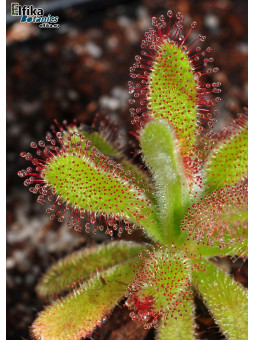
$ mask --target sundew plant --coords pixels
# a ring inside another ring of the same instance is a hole
[[[174,19],[172,12],[168,10],[167,15],[152,19],[153,28],[150,28],[141,44],[141,55],[135,56],[135,62],[130,69],[129,91],[131,95],[129,111],[134,124],[143,162],[143,168],[133,164],[107,137],[110,131],[105,128],[97,132],[82,125],[70,124],[58,125],[58,130],[47,134],[46,141],[31,142],[34,153],[21,152],[21,156],[32,163],[32,167],[19,171],[30,191],[38,195],[38,203],[52,202],[46,211],[61,222],[68,215],[68,224],[76,230],[103,231],[111,236],[140,229],[144,232],[146,243],[118,240],[78,251],[57,262],[42,278],[36,290],[41,297],[55,300],[38,315],[31,328],[33,339],[80,339],[92,334],[95,327],[102,325],[113,309],[125,297],[124,305],[130,310],[130,317],[143,323],[145,328],[156,328],[156,340],[187,340],[196,338],[194,296],[199,296],[207,307],[223,335],[232,340],[247,339],[247,290],[219,268],[213,258],[226,256],[247,258],[247,112],[239,115],[237,119],[218,133],[212,132],[216,114],[214,107],[219,99],[220,83],[208,82],[208,73],[217,72],[218,68],[208,67],[214,61],[209,55],[211,48],[199,47],[206,37],[197,34],[194,39],[195,21],[186,31],[186,35],[182,35],[183,17],[179,12]]]

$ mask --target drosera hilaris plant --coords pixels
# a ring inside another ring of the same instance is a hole
[[[68,295],[57,300],[40,313],[30,329],[34,339],[80,339],[91,334],[96,326],[100,326],[118,302],[125,296],[125,306],[130,309],[131,318],[143,322],[146,328],[156,327],[158,340],[196,339],[194,294],[198,294],[203,300],[223,334],[229,339],[247,339],[247,290],[220,269],[209,258],[225,256],[247,257],[247,113],[240,114],[233,124],[219,133],[213,133],[212,125],[215,121],[215,105],[219,99],[220,84],[207,82],[204,76],[218,69],[207,67],[213,60],[207,56],[211,48],[202,49],[199,44],[206,39],[199,34],[195,40],[189,40],[197,23],[192,24],[186,35],[182,35],[183,17],[179,12],[175,20],[170,10],[166,17],[152,18],[153,27],[146,33],[141,45],[142,51],[130,69],[131,79],[129,85],[132,122],[136,125],[143,160],[150,173],[150,177],[125,157],[100,133],[92,132],[74,124],[59,128],[55,135],[48,134],[45,142],[31,143],[37,155],[22,152],[21,156],[30,161],[33,166],[19,172],[19,176],[26,177],[25,185],[32,185],[29,191],[39,194],[38,202],[51,201],[51,217],[62,221],[69,210],[69,224],[76,230],[103,230],[111,236],[116,229],[119,236],[125,230],[130,233],[137,228],[142,229],[147,238],[147,243],[117,241],[78,251],[59,261],[44,275],[36,290],[44,298],[53,299],[55,295],[69,291]]]

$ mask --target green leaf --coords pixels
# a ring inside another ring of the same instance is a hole
[[[188,189],[186,181],[180,161],[177,157],[177,152],[178,148],[175,144],[175,139],[172,130],[164,122],[150,122],[145,127],[141,135],[140,140],[145,162],[150,168],[156,187],[156,195],[160,213],[159,217],[160,221],[160,230],[163,237],[163,243],[168,244],[175,240],[180,235],[180,224],[185,212],[188,199]]]
[[[182,230],[188,232],[187,240],[195,241],[198,245],[200,251],[203,256],[228,255],[248,256],[248,198],[247,185],[237,184],[234,186],[226,186],[210,194],[203,197],[200,201],[189,208],[182,222]]]
[[[81,135],[74,133],[70,133],[66,139],[58,135],[59,142],[61,145],[61,149],[57,149],[55,153],[49,150],[48,145],[46,148],[48,157],[46,161],[40,161],[38,169],[40,182],[42,178],[46,185],[43,189],[46,195],[49,189],[57,198],[53,206],[50,210],[59,205],[71,210],[71,217],[76,230],[85,218],[94,224],[97,216],[103,216],[108,228],[115,224],[120,229],[120,222],[124,221],[127,229],[132,228],[132,224],[147,228],[148,234],[156,240],[158,235],[156,217],[152,203],[146,195],[146,187],[142,188],[137,185],[136,179],[131,177],[132,175],[131,171],[124,172],[123,166],[110,159],[94,147],[91,146],[91,142],[87,140]],[[53,216],[58,215],[62,217],[59,209]],[[67,209],[63,208],[64,213]]]
[[[134,319],[144,322],[147,327],[154,327],[158,325],[159,320],[167,318],[165,316],[174,317],[179,317],[186,308],[186,303],[191,299],[192,293],[190,289],[190,271],[198,266],[195,262],[191,264],[187,254],[181,251],[176,250],[173,246],[171,250],[164,246],[153,252],[147,251],[148,255],[144,256],[142,265],[138,269],[134,280],[127,290],[127,297],[126,306],[130,309],[134,309],[130,316]]]
[[[122,241],[116,241],[114,242],[80,250],[75,252],[54,264],[43,277],[37,287],[38,294],[42,297],[52,297],[56,294],[62,293],[70,289],[73,283],[77,284],[78,282],[82,282],[89,279],[94,275],[98,275],[103,271],[107,269],[137,256],[142,247],[143,246],[132,242]]]
[[[75,133],[73,139],[75,139],[75,134],[82,135],[87,141],[88,139],[95,148],[100,152],[121,164],[124,172],[131,172],[132,180],[135,181],[137,186],[143,189],[146,189],[146,193],[151,199],[153,198],[151,185],[148,177],[144,171],[143,171],[130,160],[118,149],[114,142],[110,142],[106,136],[109,136],[110,132],[106,129],[101,132],[99,132],[89,129],[89,127],[83,125],[79,127],[73,126],[68,128],[68,130],[64,132],[65,134],[66,142],[68,137],[69,133]],[[83,144],[85,147],[85,140]],[[88,153],[90,152],[88,149]]]
[[[122,178],[114,169],[108,169],[102,164],[93,161],[91,157],[87,158],[86,155],[66,154],[54,158],[48,163],[43,172],[45,181],[48,185],[52,187],[59,197],[73,207],[76,207],[83,211],[87,211],[104,212],[108,214],[123,215],[140,224],[141,220],[147,218],[147,214],[151,214],[150,207],[150,202],[146,200],[142,192],[132,183],[125,182],[126,177]]]
[[[104,154],[107,155],[115,157],[120,157],[120,153],[118,149],[108,141],[104,135],[96,131],[87,131],[83,129],[77,128],[77,132],[79,133],[87,139],[90,140],[93,145],[94,146]]]
[[[179,340],[183,339],[188,340],[195,340],[195,328],[194,315],[195,309],[194,304],[192,300],[186,302],[185,307],[179,306],[181,315],[176,318],[169,316],[166,321],[162,320],[157,331],[156,340]]]
[[[134,277],[133,267],[134,261],[130,261],[122,265],[118,265],[100,274],[81,286],[79,289],[73,291],[70,295],[65,298],[58,300],[41,312],[33,324],[31,330],[32,334],[35,339],[53,340],[55,339],[76,340],[91,334],[95,327],[101,325],[103,317],[107,317],[116,304],[120,301],[125,294],[127,287],[132,281]]]
[[[193,272],[193,281],[212,315],[226,337],[232,340],[247,340],[248,336],[248,298],[247,291],[238,283],[229,276],[223,273],[208,261],[205,260],[201,263],[206,266],[206,272],[200,271]]]
[[[170,123],[174,130],[179,143],[182,155],[191,154],[195,144],[196,135],[197,113],[196,109],[197,101],[197,84],[191,64],[187,54],[173,42],[166,40],[162,43],[153,64],[153,70],[150,75],[149,92],[149,106],[151,113],[153,119],[162,119]]]
[[[232,185],[238,182],[247,176],[248,164],[248,124],[246,124],[242,127],[238,127],[240,128],[236,131],[232,133],[232,136],[224,140],[212,151],[210,156],[204,167],[205,183],[205,187],[207,192],[211,192],[216,189],[223,187],[225,185]]]
[[[120,235],[123,231],[123,221],[126,231],[131,232],[134,227],[145,227],[145,233],[155,241],[159,241],[155,209],[152,201],[147,195],[151,189],[142,179],[142,172],[133,174],[126,160],[123,165],[116,162],[108,156],[103,154],[88,140],[77,131],[67,132],[62,129],[62,133],[57,131],[55,140],[50,133],[46,137],[48,144],[41,140],[37,144],[32,142],[31,147],[36,149],[37,156],[22,152],[21,156],[31,162],[34,166],[18,172],[19,177],[29,177],[23,182],[26,186],[34,184],[29,190],[34,193],[39,193],[38,202],[43,203],[54,200],[52,206],[45,211],[52,212],[51,219],[57,217],[61,223],[64,219],[66,212],[70,211],[68,225],[72,225],[75,230],[82,230],[83,226],[88,233],[91,227],[98,219],[98,229],[102,230],[105,224],[107,234],[113,235],[113,230],[118,229]]]
[[[206,244],[201,244],[197,245],[197,243],[191,240],[186,243],[187,248],[192,252],[197,253],[204,257],[223,256],[233,256],[248,257],[248,239],[244,239],[242,243],[238,243],[238,241],[235,245],[231,245],[232,239],[225,237],[226,242],[228,242],[228,244],[224,246],[225,247],[220,246],[218,242],[214,242],[215,246],[211,246]]]

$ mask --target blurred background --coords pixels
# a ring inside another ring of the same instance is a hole
[[[100,242],[106,238],[103,233],[95,238],[88,238],[85,233],[78,233],[55,221],[51,221],[45,212],[45,207],[36,203],[36,197],[23,186],[23,180],[17,176],[17,171],[28,166],[27,162],[19,156],[20,151],[30,151],[30,142],[43,139],[55,118],[61,123],[65,118],[70,123],[74,118],[90,125],[96,113],[100,112],[118,124],[124,142],[131,138],[129,133],[132,129],[128,108],[128,96],[129,67],[134,63],[134,56],[140,52],[140,44],[145,32],[151,26],[151,17],[163,14],[169,9],[182,12],[188,25],[194,20],[198,22],[197,31],[207,36],[206,45],[213,48],[212,56],[215,60],[214,64],[220,68],[220,72],[214,74],[213,80],[222,82],[222,100],[218,106],[221,116],[216,129],[220,128],[244,109],[247,104],[247,49],[247,1],[233,0],[159,0],[127,1],[101,0],[40,1],[19,1],[20,4],[32,4],[36,7],[42,7],[45,13],[59,16],[60,29],[41,29],[35,24],[19,24],[17,18],[10,16],[10,5],[11,1],[7,1],[7,263],[7,339],[29,339],[29,327],[37,314],[46,302],[40,301],[35,292],[35,286],[42,275],[52,263],[61,257],[87,244]],[[129,340],[154,339],[154,332],[143,329],[142,325],[132,322],[128,317],[128,311],[118,308],[118,313],[114,314],[101,330],[96,330],[92,339]],[[201,339],[224,339],[218,332],[204,305],[199,306],[197,312],[198,331]],[[235,277],[245,285],[247,284],[247,269],[244,265],[240,271],[238,261],[230,268]]]

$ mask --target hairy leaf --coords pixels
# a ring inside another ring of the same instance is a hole
[[[59,294],[67,290],[71,289],[72,285],[90,279],[93,275],[97,275],[109,268],[138,256],[139,252],[143,246],[136,243],[123,241],[116,241],[114,242],[80,250],[75,252],[54,264],[43,277],[37,288],[38,294],[43,297],[51,297],[57,294]]]
[[[35,187],[31,187],[30,191],[41,194],[38,198],[39,202],[44,203],[55,198],[54,203],[48,211],[55,211],[51,218],[57,216],[60,221],[63,221],[66,210],[70,210],[70,217],[71,223],[76,230],[80,230],[86,222],[85,230],[89,229],[90,223],[95,224],[97,218],[99,218],[99,225],[106,224],[108,234],[113,234],[113,230],[118,229],[120,234],[122,230],[121,222],[124,221],[128,231],[132,230],[132,225],[134,224],[148,229],[151,236],[157,239],[156,217],[152,203],[146,195],[146,185],[143,189],[137,185],[135,177],[131,177],[131,171],[124,172],[123,166],[110,159],[95,148],[91,146],[91,142],[75,132],[72,132],[63,138],[63,134],[59,133],[56,134],[57,140],[50,139],[51,145],[47,145],[41,141],[38,144],[44,149],[40,151],[37,145],[33,142],[33,147],[37,149],[37,154],[42,155],[39,159],[34,157],[29,153],[22,153],[22,156],[36,165],[35,169],[30,168],[19,172],[20,177],[31,176],[23,182],[27,185],[35,183]],[[60,146],[55,146],[58,142]]]
[[[118,265],[100,274],[81,286],[81,287],[75,290],[68,296],[55,302],[39,314],[32,327],[31,332],[35,339],[54,340],[64,339],[67,340],[77,340],[90,334],[96,326],[102,324],[102,319],[108,316],[109,313],[124,295],[128,285],[133,279],[135,274],[132,269],[134,261],[130,261],[122,265]]]
[[[159,218],[161,222],[160,226],[163,237],[163,243],[171,243],[180,234],[180,222],[184,215],[188,198],[188,190],[180,161],[177,157],[177,152],[178,148],[175,144],[175,140],[174,135],[170,128],[163,122],[149,122],[141,135],[141,144],[146,164],[149,166],[156,184],[157,196],[157,202],[160,208],[160,214]]]
[[[180,147],[185,153],[191,149],[195,144],[196,126],[196,118],[197,114],[196,109],[196,99],[197,93],[196,88],[197,84],[187,55],[176,45],[165,40],[162,44],[153,64],[153,71],[151,75],[149,88],[150,90],[150,107],[152,111],[152,118],[161,119],[165,120],[171,124],[175,131],[181,147]]]
[[[152,198],[152,194],[148,176],[137,166],[122,153],[114,143],[107,139],[110,133],[107,129],[101,132],[93,131],[95,130],[89,131],[91,130],[83,125],[79,127],[73,126],[68,128],[68,131],[65,132],[66,140],[70,132],[75,133],[84,137],[85,139],[90,141],[95,148],[100,152],[121,164],[124,172],[131,172],[132,178],[136,183],[137,186],[146,189],[146,194]],[[84,145],[85,147],[85,140]]]
[[[132,106],[129,111],[133,119],[132,123],[138,127],[138,132],[148,121],[163,120],[172,127],[175,133],[186,174],[191,177],[191,183],[196,177],[196,184],[201,185],[200,171],[199,144],[209,137],[211,128],[214,121],[212,108],[221,98],[213,96],[221,92],[219,82],[208,83],[203,81],[203,76],[211,72],[217,72],[218,68],[206,68],[213,58],[207,58],[207,53],[211,51],[211,48],[202,49],[199,44],[206,39],[203,35],[195,35],[192,31],[196,26],[196,22],[192,23],[186,35],[182,32],[184,16],[180,13],[176,13],[176,20],[172,22],[173,14],[170,9],[167,13],[168,19],[162,14],[159,19],[153,16],[152,21],[153,28],[150,28],[141,44],[142,50],[140,55],[135,56],[135,62],[130,69],[130,75],[132,79],[129,83],[129,91],[133,97],[129,102]],[[199,135],[205,128],[207,132],[201,139]]]
[[[233,255],[248,256],[247,244],[248,240],[248,200],[247,185],[237,184],[234,186],[226,186],[210,194],[203,197],[200,201],[189,208],[182,222],[182,230],[188,232],[188,238],[196,242],[199,246],[199,248],[203,255],[207,256],[228,254]]]
[[[205,260],[202,262],[206,267],[206,271],[197,271],[193,273],[193,281],[207,306],[221,329],[228,339],[235,340],[247,340],[248,334],[247,335],[248,317],[248,298],[247,291],[238,283],[215,267],[216,266]]]
[[[210,192],[225,185],[232,185],[238,182],[247,176],[248,164],[248,124],[246,124],[242,127],[239,127],[236,131],[232,133],[231,137],[227,138],[217,145],[217,147],[212,151],[210,156],[204,167],[205,181],[206,190]]]
[[[190,271],[200,267],[200,263],[195,261],[191,264],[190,260],[185,252],[176,250],[173,246],[171,250],[166,247],[161,246],[159,250],[153,252],[147,251],[148,255],[143,258],[143,265],[138,267],[137,273],[135,279],[129,287],[127,293],[128,298],[126,304],[133,312],[130,314],[132,318],[145,323],[146,327],[157,327],[160,320],[164,320],[168,317],[179,317],[186,308],[186,304],[192,297],[190,278]]]
[[[94,146],[104,154],[107,155],[115,157],[120,157],[120,152],[113,144],[108,141],[104,135],[96,131],[87,131],[83,129],[77,128],[77,132],[81,134],[83,136],[88,140],[90,140],[93,145]]]
[[[166,321],[160,321],[159,327],[157,331],[156,340],[175,340],[173,339],[179,340],[183,339],[188,340],[195,340],[195,329],[194,316],[195,308],[192,300],[186,302],[185,307],[181,306],[179,307],[181,316],[174,318],[169,316]]]

